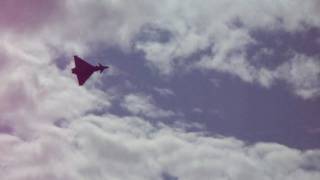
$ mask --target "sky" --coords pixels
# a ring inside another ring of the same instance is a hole
[[[138,180],[209,180],[213,179],[230,180],[316,180],[320,178],[320,0],[202,0],[167,0],[159,1],[134,0],[54,0],[1,0],[0,6],[0,172],[2,180],[121,180],[125,179]],[[94,65],[100,63],[111,67],[103,73],[96,73],[82,86],[78,86],[75,75],[71,73],[74,54]]]

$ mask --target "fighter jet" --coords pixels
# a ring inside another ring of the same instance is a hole
[[[109,68],[108,66],[104,66],[100,64],[97,65],[99,66],[94,66],[88,63],[84,60],[77,56],[74,56],[75,67],[72,69],[72,73],[77,75],[77,79],[78,79],[79,86],[82,86],[89,78],[95,71],[100,71],[101,74],[104,70]]]

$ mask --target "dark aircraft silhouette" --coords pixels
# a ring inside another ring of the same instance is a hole
[[[78,56],[74,56],[75,66],[76,67],[72,69],[72,73],[77,75],[78,82],[80,86],[84,84],[92,74],[96,71],[100,71],[101,74],[104,70],[109,68],[108,66],[104,66],[100,64],[97,65],[99,66],[94,66],[88,63],[79,57]]]

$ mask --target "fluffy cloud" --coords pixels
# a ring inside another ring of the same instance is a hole
[[[310,27],[320,27],[319,19],[315,18],[319,15],[319,2],[310,0],[302,3],[299,1],[253,1],[208,1],[202,2],[186,1],[178,6],[176,1],[167,2],[168,8],[164,8],[165,13],[158,20],[162,23],[153,23],[157,28],[167,30],[171,36],[169,41],[162,42],[158,40],[143,41],[136,43],[136,48],[145,52],[147,60],[165,74],[169,74],[175,71],[180,66],[189,63],[184,63],[184,60],[199,52],[204,51],[200,58],[192,60],[196,63],[191,65],[191,67],[197,66],[198,68],[223,72],[237,76],[242,80],[246,82],[259,84],[265,87],[270,87],[279,79],[292,85],[294,93],[306,99],[318,96],[319,85],[313,86],[312,91],[299,88],[295,85],[299,82],[294,82],[290,79],[275,75],[277,73],[265,67],[257,67],[252,63],[247,51],[250,45],[254,45],[260,43],[252,37],[251,33],[255,31],[260,31],[266,34],[279,31],[290,33],[303,32]],[[316,79],[319,77],[317,73],[307,73],[304,70],[302,76],[313,76],[303,80]],[[286,63],[281,66],[286,66]],[[292,61],[288,59],[285,61]]]
[[[75,117],[82,116],[85,112],[102,107],[108,107],[110,104],[107,95],[94,88],[88,89],[78,88],[74,82],[74,78],[68,70],[64,71],[60,71],[55,65],[51,63],[51,57],[48,49],[36,41],[16,41],[12,42],[2,37],[3,44],[0,45],[2,50],[0,56],[2,57],[1,61],[3,65],[0,72],[2,78],[0,90],[0,126],[7,127],[4,129],[10,129],[19,137],[23,139],[27,139],[36,135],[34,130],[42,126],[52,125],[55,121],[63,119],[70,120]]]
[[[300,54],[295,54],[292,58],[279,66],[276,69],[272,70],[263,67],[257,68],[249,63],[243,56],[237,56],[231,57],[222,61],[216,57],[204,57],[199,64],[201,67],[206,68],[213,69],[222,72],[227,72],[236,75],[244,81],[252,83],[256,82],[261,85],[268,88],[271,87],[274,82],[278,80],[285,82],[292,88],[294,93],[299,96],[305,99],[310,99],[314,97],[318,97],[320,90],[320,65],[318,57],[310,57]]]
[[[14,136],[6,135],[1,135],[0,141],[4,148],[1,148],[1,174],[6,174],[5,179],[11,180],[26,179],[48,179],[52,180],[61,179],[123,179],[162,179],[164,173],[179,179],[254,179],[319,179],[319,165],[320,151],[300,151],[277,144],[267,143],[260,143],[249,146],[238,140],[231,138],[207,137],[198,133],[188,133],[180,129],[174,129],[160,124],[157,128],[151,125],[142,119],[131,117],[120,118],[112,115],[96,116],[88,115],[69,124],[68,128],[63,129],[46,127],[49,131],[34,139],[28,141],[24,141]]]
[[[249,43],[253,43],[248,33],[253,30],[284,30],[290,32],[295,32],[304,29],[304,23],[311,26],[319,26],[319,21],[316,17],[318,13],[314,5],[316,1],[307,1],[303,5],[298,1],[258,1],[252,0],[250,1],[207,1],[203,2],[185,1],[182,5],[177,1],[166,1],[162,3],[171,8],[163,8],[163,16],[159,17],[160,22],[155,24],[158,28],[168,30],[173,35],[172,40],[166,43],[154,42],[144,42],[138,43],[137,48],[145,51],[148,59],[156,63],[164,63],[170,65],[173,59],[186,57],[196,52],[213,46],[212,54],[226,55],[233,52],[242,50]],[[299,10],[304,13],[294,13]],[[164,73],[169,70],[163,69]],[[161,61],[168,61],[166,63]]]
[[[320,62],[318,58],[309,57],[302,55],[296,54],[290,61],[285,63],[278,67],[274,73],[277,78],[287,81],[293,88],[296,94],[306,99],[318,96],[320,95]]]

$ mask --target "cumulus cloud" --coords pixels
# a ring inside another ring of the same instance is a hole
[[[296,54],[291,60],[281,65],[277,69],[274,73],[277,78],[284,80],[290,84],[293,88],[296,94],[306,99],[319,96],[320,94],[320,60],[316,57],[308,57],[300,54]]]
[[[302,151],[271,143],[260,143],[253,145],[247,145],[241,141],[231,138],[208,137],[198,133],[188,133],[181,129],[174,129],[160,124],[156,127],[139,118],[133,117],[119,117],[111,115],[99,116],[89,115],[78,119],[66,129],[49,128],[52,130],[42,136],[27,142],[10,135],[0,135],[0,141],[4,148],[1,148],[1,174],[6,174],[6,179],[10,180],[25,179],[48,179],[52,180],[61,179],[124,179],[162,179],[164,173],[179,179],[267,179],[319,179],[320,175],[318,166],[320,157],[319,151]]]

